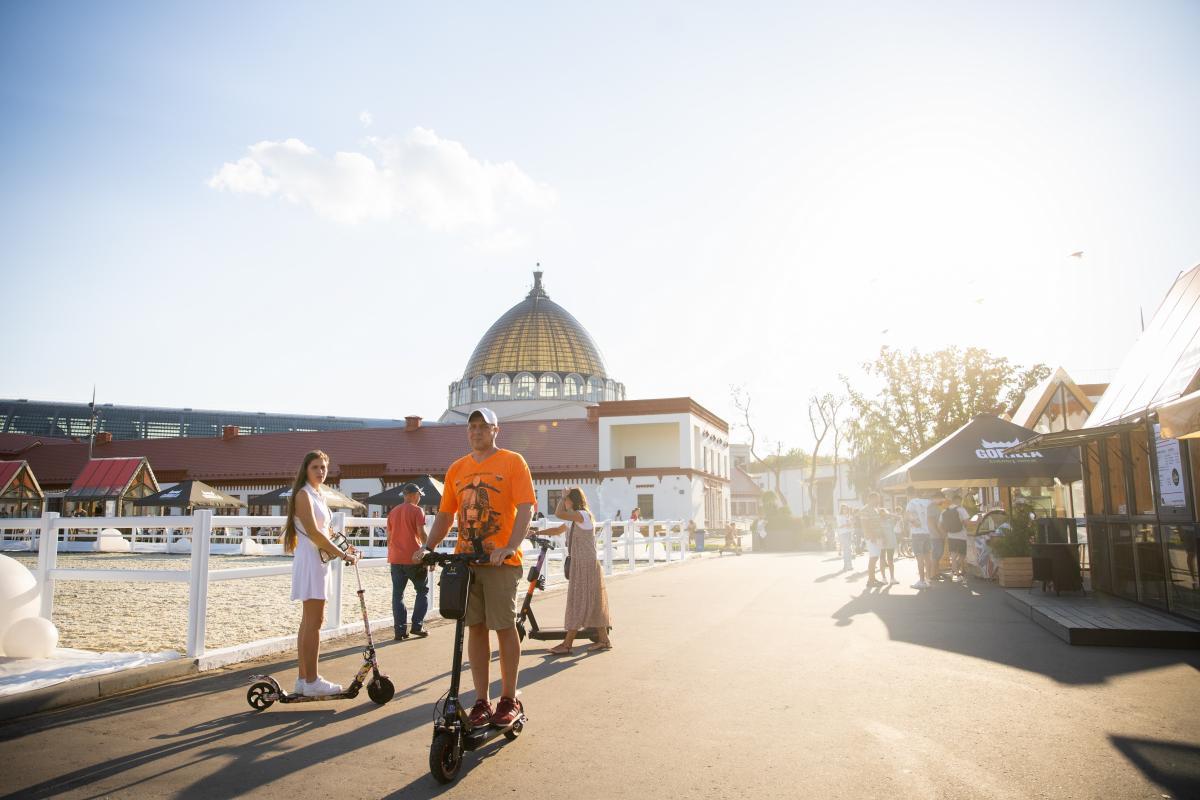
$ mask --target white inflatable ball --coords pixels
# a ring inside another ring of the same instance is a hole
[[[3,645],[6,656],[21,658],[49,658],[58,644],[59,633],[55,625],[41,616],[23,618],[12,624],[4,635]]]
[[[22,619],[38,616],[40,608],[40,592],[35,578],[32,572],[19,562],[7,556],[0,555],[0,655],[4,655],[3,644],[5,633],[10,625]]]

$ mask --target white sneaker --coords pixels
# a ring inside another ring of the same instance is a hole
[[[920,580],[912,585],[912,588],[919,589],[926,589],[930,587],[930,584],[924,580]]]
[[[888,582],[892,585],[899,585],[899,581],[894,578],[892,579]]]
[[[319,697],[339,694],[343,691],[343,687],[318,676],[317,681],[307,682],[305,695]]]
[[[306,692],[307,682],[301,678],[297,678],[294,688],[294,694],[299,695],[304,695]]]

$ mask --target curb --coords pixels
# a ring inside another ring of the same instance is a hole
[[[80,678],[14,695],[0,697],[0,721],[6,722],[16,718],[54,709],[90,702],[154,684],[176,680],[198,674],[198,667],[193,659],[181,658],[175,660],[126,669],[97,676]]]

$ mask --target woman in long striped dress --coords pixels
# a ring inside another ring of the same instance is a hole
[[[589,651],[609,650],[613,647],[608,632],[611,625],[608,602],[602,570],[597,558],[595,539],[595,523],[587,504],[586,498],[580,487],[573,487],[561,499],[555,511],[555,516],[571,523],[545,532],[554,534],[566,530],[571,563],[564,626],[567,635],[562,643],[548,651],[554,655],[569,655],[576,634],[581,630],[597,629],[599,641],[588,647]]]

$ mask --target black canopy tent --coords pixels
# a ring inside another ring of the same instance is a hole
[[[981,414],[977,416],[938,443],[883,477],[879,486],[885,490],[899,492],[908,489],[936,489],[946,487],[1016,487],[1051,486],[1080,480],[1082,476],[1079,454],[1073,448],[1010,454],[1006,450],[1036,435],[1035,431],[992,415]]]
[[[133,501],[133,505],[141,507],[217,508],[243,508],[246,504],[238,498],[220,491],[199,480],[189,479],[180,482],[172,487]]]
[[[410,482],[420,487],[423,493],[419,505],[424,508],[437,508],[441,502],[444,485],[429,475],[422,475],[411,481],[407,481],[380,493],[368,497],[365,502],[369,505],[378,505],[388,507],[394,507],[405,502],[403,491],[403,487]]]
[[[339,491],[328,486],[323,485],[321,489],[327,504],[331,510],[348,510],[365,512],[366,508],[363,504],[348,497]],[[248,500],[251,506],[286,506],[291,495],[291,486],[281,488],[269,493],[252,497]]]

